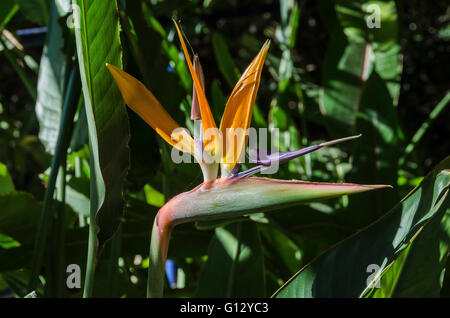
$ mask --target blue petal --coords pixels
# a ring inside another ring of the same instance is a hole
[[[252,157],[255,157],[256,159],[251,158],[249,154],[246,154],[250,162],[258,164],[258,166],[253,167],[247,170],[240,172],[240,165],[236,172],[234,168],[232,172],[232,177],[236,177],[240,178],[244,177],[248,177],[255,174],[260,172],[266,167],[271,166],[275,163],[280,164],[296,158],[303,155],[310,153],[323,147],[329,146],[345,141],[357,138],[361,136],[361,135],[352,136],[334,140],[310,146],[297,150],[288,152],[264,153],[258,151],[254,149],[250,150]]]

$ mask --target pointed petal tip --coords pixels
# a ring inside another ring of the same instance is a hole
[[[117,69],[117,67],[107,62],[106,61],[105,65],[108,69],[109,70],[112,72],[114,69]]]
[[[356,139],[362,136],[362,134],[357,135],[351,136],[350,136],[342,138],[329,141],[325,142],[320,144],[321,147],[326,147],[331,146],[335,144],[351,140]]]
[[[387,188],[393,188],[393,186],[392,185],[374,184],[364,184],[346,183],[336,183],[333,185],[342,186],[354,186],[362,188],[367,188],[367,190],[373,190]]]
[[[369,187],[375,189],[390,188],[392,189],[394,187],[391,185],[365,185],[363,186]]]
[[[184,39],[183,40],[184,33],[178,24],[174,21],[177,32],[182,48],[186,61],[188,65],[189,71],[193,80],[199,104],[200,113],[203,126],[203,131],[206,132],[210,128],[215,128],[217,127],[209,105],[207,100],[203,89],[197,74],[194,69],[193,64],[189,55]]]
[[[119,79],[120,78],[124,76],[122,75],[123,71],[115,66],[111,64],[107,63],[105,63],[105,65],[108,69],[109,71],[116,81],[116,83]]]
[[[269,49],[271,42],[270,38],[269,40],[268,38],[264,43],[260,51],[261,52],[267,53],[267,52]]]

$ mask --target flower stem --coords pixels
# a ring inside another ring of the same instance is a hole
[[[149,263],[147,287],[147,298],[162,298],[163,296],[165,277],[165,265],[171,232],[171,227],[167,225],[167,223],[159,222],[159,213],[155,218],[152,231],[149,255]]]
[[[65,243],[65,212],[66,178],[66,163],[67,162],[63,161],[59,169],[59,173],[57,183],[57,198],[58,202],[56,231],[55,250],[55,269],[56,273],[55,284],[55,295],[59,298],[63,297],[65,284],[64,278],[65,276],[65,249],[64,251]]]
[[[95,269],[97,257],[97,249],[98,245],[96,231],[95,214],[95,210],[91,204],[89,222],[89,230],[88,247],[88,251],[86,267],[86,273],[83,294],[83,298],[91,298],[92,296],[94,279],[95,273]]]

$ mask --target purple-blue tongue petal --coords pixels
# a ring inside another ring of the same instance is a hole
[[[310,153],[323,147],[329,146],[345,141],[351,140],[357,138],[361,136],[361,134],[355,136],[351,136],[322,143],[315,145],[310,146],[297,150],[288,152],[264,153],[260,152],[255,149],[250,149],[251,156],[248,154],[246,154],[250,162],[258,164],[258,166],[253,167],[245,171],[239,172],[232,171],[232,177],[247,177],[253,175],[262,171],[266,167],[270,166],[274,164],[281,164],[288,161],[296,158],[303,155]]]
[[[251,162],[265,166],[269,166],[274,162],[283,163],[290,160],[314,151],[322,147],[320,143],[316,145],[308,146],[308,147],[293,151],[287,152],[278,152],[270,154],[263,154],[254,149],[251,150],[253,157],[255,157],[258,159],[254,159],[249,156],[248,157]]]

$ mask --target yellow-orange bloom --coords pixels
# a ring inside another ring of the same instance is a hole
[[[188,52],[179,27],[175,24],[182,47],[193,81],[197,97],[201,120],[205,138],[211,138],[204,141],[204,150],[211,154],[222,154],[222,175],[228,175],[243,154],[248,138],[245,132],[250,126],[254,105],[259,85],[263,65],[270,45],[270,41],[266,41],[261,50],[247,68],[234,88],[227,102],[220,126],[220,133],[217,127],[202,86],[201,82],[195,70]],[[127,105],[154,129],[165,140],[174,147],[180,150],[194,155],[194,141],[187,131],[183,130],[170,116],[155,97],[140,81],[114,66],[106,64],[115,80]],[[222,143],[217,137],[217,133],[222,135]],[[218,132],[211,134],[211,129]]]

